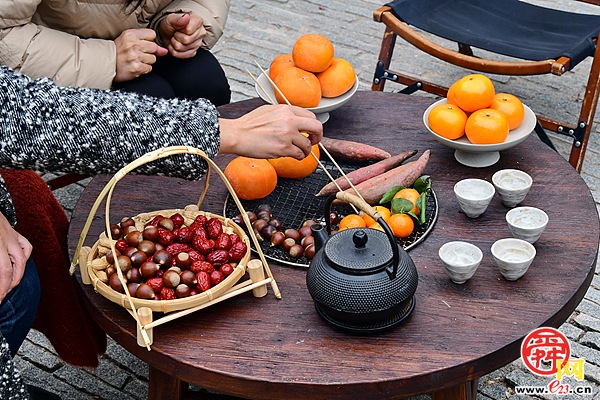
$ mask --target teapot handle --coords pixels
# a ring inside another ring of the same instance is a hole
[[[393,262],[392,279],[396,279],[399,261],[399,256],[398,245],[391,229],[380,214],[364,200],[353,194],[345,192],[338,192],[329,196],[325,204],[325,220],[327,232],[331,236],[331,224],[329,216],[332,204],[336,199],[348,203],[352,204],[367,214],[381,225],[389,239],[392,248],[393,258]]]

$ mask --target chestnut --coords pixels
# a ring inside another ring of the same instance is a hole
[[[143,237],[142,233],[136,230],[126,234],[125,238],[124,238],[128,245],[132,247],[136,247],[140,244],[143,239]]]
[[[182,252],[178,254],[177,255],[175,260],[176,266],[177,266],[183,270],[187,269],[191,266],[192,262],[191,258],[187,252]]]
[[[243,224],[244,223],[242,214],[240,213],[241,214],[236,214],[232,219],[232,221],[239,225]]]
[[[262,219],[259,219],[252,223],[252,226],[256,231],[261,232],[267,225],[268,227],[268,222]]]
[[[109,284],[112,289],[120,293],[124,293],[124,289],[120,279],[117,273],[113,273],[109,278]]]
[[[123,232],[119,224],[110,224],[109,228],[110,234],[111,235],[113,240],[117,240],[121,238]]]
[[[308,227],[312,226],[312,225],[317,223],[314,219],[311,219],[304,221],[302,225],[303,226],[310,226]]]
[[[271,218],[272,216],[270,211],[266,210],[261,210],[256,213],[258,219],[261,219],[266,221],[267,223]]]
[[[269,220],[269,225],[270,225],[276,228],[276,230],[281,230],[283,227],[283,225],[281,221],[275,218],[271,218],[273,219]]]
[[[115,258],[114,259],[114,254],[111,250],[110,252],[106,254],[106,260],[110,265],[114,264]],[[119,250],[115,249],[115,252],[117,256],[117,257],[122,254],[121,253]]]
[[[330,223],[333,225],[338,224],[340,221],[340,217],[338,213],[332,211],[329,215]]]
[[[138,250],[139,250],[145,253],[147,257],[152,257],[156,250],[156,246],[155,243],[150,240],[146,240],[144,237],[144,241],[143,239],[138,246]]]
[[[142,281],[142,276],[140,272],[139,268],[132,268],[128,271],[127,271],[126,275],[128,282],[137,283],[141,283]]]
[[[121,220],[120,225],[121,228],[124,232],[125,228],[126,228],[130,226],[135,226],[135,221],[130,217],[126,217]]]
[[[168,270],[163,274],[162,278],[164,283],[166,287],[170,288],[174,288],[178,286],[181,283],[180,276],[175,270]]]
[[[175,289],[175,296],[178,298],[182,298],[189,297],[191,292],[191,291],[190,287],[184,284],[179,284]]]
[[[193,271],[189,270],[183,270],[180,276],[181,283],[182,283],[191,287],[195,286],[197,282],[196,278],[196,274]]]
[[[289,251],[292,246],[296,245],[296,241],[294,239],[290,238],[286,238],[283,242],[282,245],[285,251]]]
[[[155,226],[152,225],[145,227],[142,234],[144,239],[146,239],[150,241],[155,242],[158,240],[158,228]]]
[[[275,231],[271,236],[271,245],[274,246],[280,246],[286,238],[284,233],[279,231]]]
[[[312,231],[310,226],[303,226],[298,230],[300,235],[300,237],[301,239],[307,236],[308,236],[312,235]]]
[[[145,252],[138,250],[137,250],[130,256],[131,264],[135,267],[139,267],[147,260],[147,256]]]
[[[157,250],[153,256],[152,260],[157,264],[160,266],[170,266],[171,264],[171,255],[165,250]]]
[[[251,211],[246,211],[247,215],[250,221],[250,223],[252,223],[258,219],[256,214],[255,213]]]
[[[130,258],[133,254],[134,253],[139,250],[135,247],[130,246],[126,248],[125,251],[122,252],[122,255],[124,255]]]
[[[116,270],[115,266],[111,264],[107,266],[105,272],[107,276],[111,276],[114,273],[116,273]]]
[[[154,299],[157,297],[156,296],[153,289],[148,284],[142,283],[137,287],[136,292],[136,297],[143,299]]]
[[[293,228],[289,228],[284,231],[286,238],[290,238],[294,240],[296,242],[300,240],[301,238],[299,231]]]
[[[152,277],[156,276],[160,268],[157,264],[152,261],[146,261],[140,266],[139,270],[143,278],[148,279],[152,278]]]
[[[314,236],[310,235],[312,236],[306,236],[301,240],[300,244],[306,249],[309,245],[314,244]]]
[[[314,244],[309,244],[304,250],[304,254],[306,257],[306,258],[310,260],[310,259],[314,258],[314,257],[316,253],[316,249]]]
[[[127,227],[123,229],[122,235],[125,236],[130,233],[135,231],[139,231],[135,225],[131,226],[127,226]]]
[[[293,244],[288,251],[289,255],[293,258],[300,258],[304,253],[304,248],[299,244]]]
[[[136,291],[140,283],[135,282],[131,282],[127,284],[127,288],[131,297],[136,297]]]
[[[119,267],[123,273],[125,273],[131,269],[132,265],[130,258],[124,255],[120,255],[122,256],[118,256],[117,261]]]
[[[277,232],[276,228],[270,225],[266,225],[260,232],[261,236],[266,240],[270,240],[271,238],[273,233]]]
[[[167,217],[160,219],[158,223],[158,226],[168,230],[171,231],[174,229],[174,223],[172,219],[170,218],[165,218]]]
[[[265,203],[261,204],[257,207],[257,212],[264,211],[271,213],[272,211],[272,209],[270,205],[268,204],[263,204]]]

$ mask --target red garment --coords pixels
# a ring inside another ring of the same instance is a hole
[[[67,249],[67,235],[69,223],[63,209],[42,178],[32,171],[20,170],[0,170],[0,174],[4,179],[16,210],[17,220],[16,230],[30,241],[33,247],[32,257],[37,267],[41,285],[41,294],[40,303],[33,327],[46,335],[59,355],[65,362],[78,366],[96,367],[98,363],[98,356],[106,351],[106,335],[93,320],[79,299],[74,276],[69,275],[70,262]]]

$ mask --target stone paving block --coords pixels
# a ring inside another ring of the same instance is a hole
[[[148,366],[137,357],[127,351],[122,347],[111,339],[109,340],[107,348],[106,357],[111,359],[118,367],[131,372],[141,379],[147,380],[149,371]]]
[[[578,325],[587,329],[591,329],[596,331],[600,331],[600,319],[596,318],[584,313],[580,313],[580,314],[575,316],[574,318],[574,322]]]
[[[148,384],[147,380],[143,381],[135,378],[129,380],[126,384],[124,388],[124,392],[136,399],[142,400],[148,398]]]

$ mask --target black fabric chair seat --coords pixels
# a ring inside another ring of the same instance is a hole
[[[570,69],[586,58],[594,55],[595,47],[593,40],[600,30],[600,16],[573,13],[550,9],[515,0],[397,0],[388,4],[396,17],[408,24],[440,37],[507,56],[528,60],[558,59],[562,55],[571,59]]]

